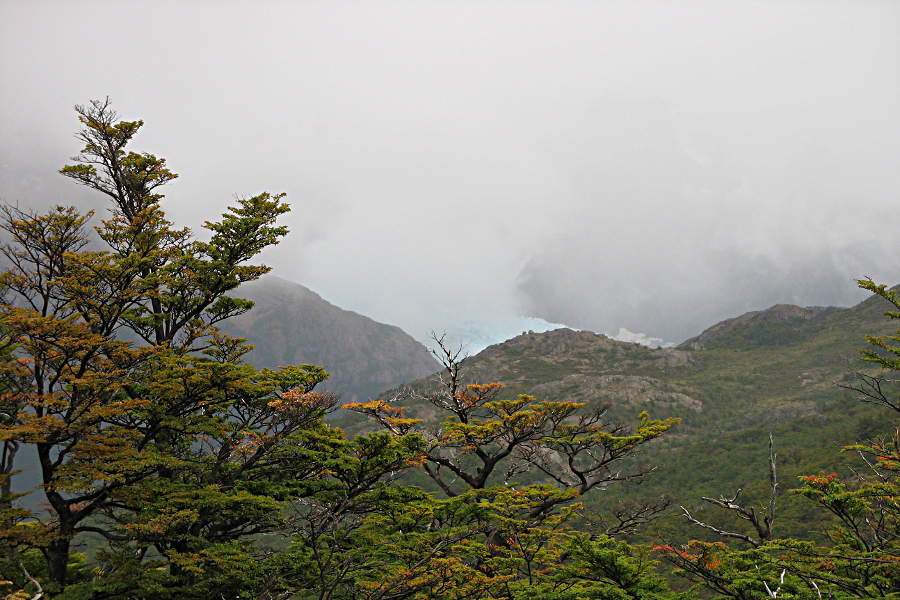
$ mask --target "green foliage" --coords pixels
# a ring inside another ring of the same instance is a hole
[[[552,572],[553,583],[531,589],[522,597],[531,600],[554,600],[592,598],[607,600],[674,600],[692,598],[691,593],[673,593],[658,572],[657,562],[653,560],[648,549],[634,546],[607,536],[600,536],[595,539],[585,534],[574,534],[568,542],[569,561]]]
[[[900,370],[900,347],[894,343],[900,343],[900,330],[894,334],[885,336],[868,335],[867,340],[876,348],[862,350],[863,359],[876,364],[884,369],[895,370]],[[884,313],[892,320],[900,319],[900,300],[895,289],[890,289],[886,286],[876,284],[870,280],[859,280],[859,286],[880,296],[892,304],[896,309]]]
[[[628,474],[617,465],[645,444],[665,434],[678,420],[657,420],[642,412],[634,429],[606,423],[605,407],[570,401],[542,401],[524,394],[505,399],[501,383],[461,385],[460,367],[455,354],[437,339],[444,365],[444,388],[423,395],[345,404],[345,408],[367,415],[393,436],[421,435],[425,445],[418,463],[446,497],[440,501],[428,495],[366,523],[359,531],[374,522],[382,538],[377,554],[378,578],[364,581],[351,597],[364,598],[402,597],[421,598],[670,598],[664,582],[653,572],[655,563],[643,552],[604,536],[596,540],[571,529],[582,509],[581,497],[612,484],[644,475],[640,469]],[[413,401],[420,399],[429,402],[443,419],[437,427],[427,425],[420,419],[406,417],[400,400]],[[623,515],[623,522],[641,522],[641,516]],[[636,506],[636,515],[653,514],[642,506]]]
[[[857,453],[863,463],[850,480],[845,480],[836,473],[800,476],[801,486],[791,492],[813,501],[818,508],[832,515],[834,525],[828,530],[826,543],[788,537],[772,539],[754,548],[729,547],[725,543],[692,541],[686,546],[657,546],[685,576],[704,585],[718,597],[745,599],[762,597],[795,598],[900,598],[900,429],[890,435],[843,448]],[[893,409],[895,419],[898,411],[896,400],[888,394],[889,374],[861,375],[864,387],[851,389],[861,392],[863,399]],[[888,372],[900,369],[900,362],[884,354],[897,356],[897,348],[887,341],[900,338],[869,335],[868,339],[877,350],[862,350],[863,359],[877,364]],[[898,306],[896,292],[862,279],[860,285]],[[888,311],[890,319],[900,318],[900,312]]]

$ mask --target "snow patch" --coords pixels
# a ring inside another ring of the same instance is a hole
[[[675,347],[674,343],[665,341],[661,338],[657,337],[653,337],[641,332],[633,332],[621,326],[616,334],[610,334],[609,337],[618,341],[634,343],[653,348],[664,348]]]

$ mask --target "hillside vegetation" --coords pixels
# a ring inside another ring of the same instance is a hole
[[[504,398],[526,393],[542,400],[608,404],[609,421],[633,424],[642,410],[656,417],[679,417],[682,422],[661,439],[644,448],[637,459],[657,469],[637,485],[631,484],[591,497],[585,513],[597,519],[621,502],[668,497],[674,501],[669,516],[646,526],[639,535],[643,539],[704,536],[704,531],[688,529],[676,505],[695,506],[701,515],[705,513],[700,497],[730,494],[740,488],[749,501],[763,501],[767,492],[767,434],[774,435],[783,490],[796,486],[797,476],[855,463],[854,456],[841,455],[838,447],[888,432],[892,425],[876,407],[855,401],[855,395],[838,386],[855,381],[855,373],[872,369],[858,359],[866,334],[885,335],[892,329],[884,314],[891,305],[878,295],[850,308],[777,305],[718,323],[675,348],[656,349],[618,341],[590,332],[561,329],[544,333],[525,333],[461,361],[464,380],[476,383],[504,382]],[[782,498],[781,534],[816,534],[824,526],[822,513],[811,516],[809,502],[786,493]],[[422,392],[439,384],[436,375],[384,393],[381,398],[408,406],[406,415],[431,421],[436,418],[433,405],[409,399],[409,388]],[[350,429],[368,426],[361,421],[345,420]]]

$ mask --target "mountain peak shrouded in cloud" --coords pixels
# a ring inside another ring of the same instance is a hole
[[[471,356],[477,354],[487,347],[504,342],[522,334],[531,333],[542,333],[559,329],[578,331],[578,329],[559,323],[552,323],[536,317],[519,317],[497,316],[480,322],[471,320],[449,326],[438,335],[443,335],[443,340],[449,348],[459,348],[464,355]],[[674,343],[639,332],[635,332],[620,327],[617,332],[606,334],[610,339],[637,344],[653,348],[663,348],[674,347]],[[422,343],[430,347],[434,346],[434,339],[421,339]]]
[[[92,208],[101,203],[55,173],[78,148],[71,105],[109,94],[121,118],[146,120],[133,147],[163,156],[181,177],[168,188],[167,211],[177,222],[197,226],[235,197],[265,190],[288,192],[291,235],[262,258],[281,276],[310,286],[342,306],[399,326],[418,339],[445,325],[532,316],[547,323],[612,333],[622,328],[676,343],[723,318],[778,303],[850,305],[863,297],[852,281],[865,274],[886,281],[900,280],[897,201],[900,188],[900,5],[894,2],[763,3],[704,1],[685,2],[373,3],[220,3],[213,12],[205,2],[151,3],[5,3],[0,24],[0,75],[15,86],[0,101],[0,199],[31,206],[73,202]],[[507,335],[505,324],[490,335]]]

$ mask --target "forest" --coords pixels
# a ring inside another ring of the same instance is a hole
[[[846,367],[845,382],[824,392],[850,415],[861,402],[874,412],[864,437],[836,446],[825,433],[802,440],[837,465],[849,460],[856,466],[783,477],[784,432],[751,441],[765,459],[756,466],[755,496],[732,490],[704,498],[681,498],[673,488],[653,496],[633,491],[668,479],[654,465],[667,441],[698,427],[663,401],[650,406],[616,403],[616,395],[549,399],[523,392],[517,382],[477,378],[458,351],[438,335],[433,349],[442,369],[432,385],[411,386],[395,394],[346,402],[322,388],[330,373],[312,363],[257,369],[244,358],[261,340],[233,337],[220,330],[221,323],[253,310],[253,302],[230,295],[270,271],[257,256],[289,234],[281,219],[291,209],[284,194],[265,193],[237,199],[196,233],[166,217],[163,187],[177,177],[162,158],[130,147],[143,122],[120,120],[107,99],[76,107],[81,150],[59,174],[97,193],[96,212],[61,205],[43,212],[16,205],[2,207],[3,254],[0,377],[0,595],[12,599],[548,600],[805,599],[900,598],[900,402],[895,384],[900,368],[900,299],[896,290],[860,276],[859,286],[882,300],[881,327],[841,341],[859,349],[859,361]],[[774,353],[784,329],[768,324],[749,333],[732,329],[736,343]],[[702,448],[724,471],[742,461],[724,446]],[[34,490],[17,487],[25,464],[40,482]],[[637,346],[619,359],[638,364],[644,351]],[[800,499],[804,508],[781,513],[788,498]],[[699,514],[691,503],[697,499],[708,508]],[[609,377],[596,386],[622,383]],[[686,396],[673,388],[667,399]]]

